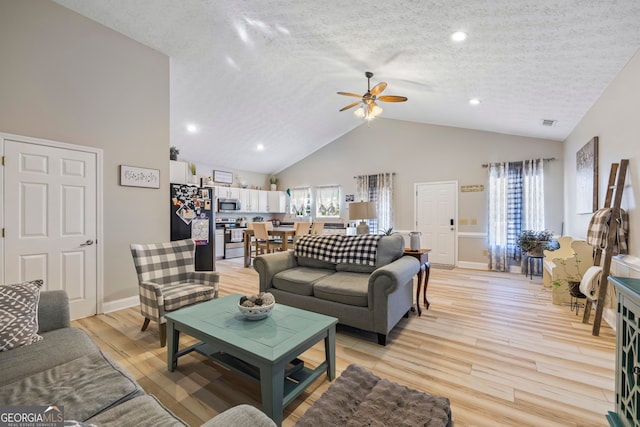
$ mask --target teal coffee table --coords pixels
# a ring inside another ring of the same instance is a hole
[[[165,314],[167,320],[168,370],[175,371],[179,357],[194,351],[201,353],[213,361],[260,383],[263,410],[276,424],[281,425],[283,409],[308,386],[325,372],[330,381],[335,379],[335,332],[338,319],[276,303],[269,317],[261,320],[247,320],[240,314],[237,305],[241,295],[233,294]],[[297,356],[324,339],[325,359],[315,370],[304,366]],[[179,337],[181,332],[200,340],[198,344],[179,350]]]

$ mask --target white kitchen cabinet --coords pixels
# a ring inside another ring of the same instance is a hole
[[[217,186],[215,187],[216,191],[216,195],[218,198],[229,199],[238,199],[239,197],[239,193],[240,189],[236,187],[227,187]]]
[[[268,191],[268,199],[267,212],[272,213],[286,213],[286,197],[284,192],[280,191]]]
[[[268,196],[269,191],[264,191],[258,190],[258,208],[257,212],[269,212],[268,205]]]
[[[188,162],[176,161],[170,160],[170,183],[181,184],[188,184],[191,176],[188,166]]]
[[[216,258],[223,258],[224,256],[224,234],[225,230],[223,229],[216,229],[215,234],[215,250]]]

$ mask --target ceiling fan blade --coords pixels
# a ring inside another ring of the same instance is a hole
[[[344,92],[337,92],[337,94],[347,96],[349,96],[361,98],[363,96],[361,95],[352,93]]]
[[[353,107],[361,103],[361,101],[356,101],[358,102],[355,102],[339,110],[340,111],[344,111]]]
[[[387,86],[387,83],[385,82],[381,82],[379,83],[371,89],[370,93],[375,96],[383,91],[384,91]]]
[[[407,101],[408,98],[403,96],[397,96],[389,95],[387,96],[383,96],[377,97],[377,101],[378,100],[385,102],[403,102]]]

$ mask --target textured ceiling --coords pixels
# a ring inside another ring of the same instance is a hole
[[[191,0],[56,0],[56,2],[164,53],[171,57],[171,143],[180,149],[181,157],[235,169],[275,174],[363,123],[361,119],[339,109],[358,99],[336,95],[336,91],[366,92],[365,70],[375,72],[372,85],[383,80],[389,84],[383,95],[401,95],[410,98],[406,103],[380,103],[383,110],[381,117],[552,139],[563,140],[640,47],[640,0],[547,0],[525,1],[503,0],[393,0],[364,2],[327,0],[237,0],[217,1]],[[451,42],[450,33],[460,30],[469,34],[465,43]],[[185,128],[189,122],[198,125],[199,133],[189,134]],[[554,127],[542,127],[541,119],[558,120]],[[483,100],[479,106],[468,105],[472,96]],[[259,142],[266,148],[260,153],[255,149]]]

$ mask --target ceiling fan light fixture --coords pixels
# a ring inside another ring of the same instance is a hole
[[[466,40],[467,36],[467,35],[465,32],[461,31],[457,31],[451,34],[451,38],[453,41],[460,42]]]
[[[360,107],[355,110],[354,111],[354,115],[359,118],[364,118],[365,116],[365,114],[364,107]]]

